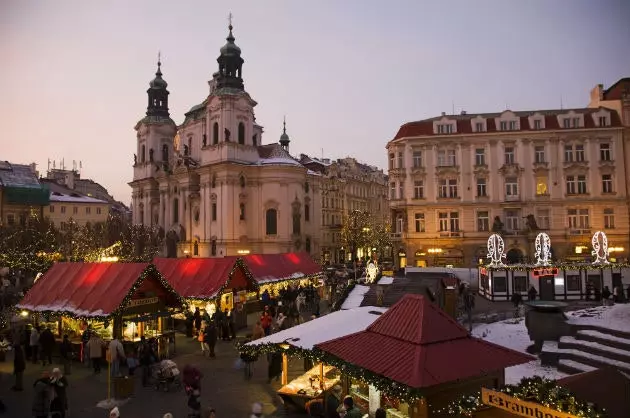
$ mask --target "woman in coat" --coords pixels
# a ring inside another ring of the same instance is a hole
[[[22,349],[19,344],[15,344],[13,348],[14,348],[14,367],[15,383],[11,390],[18,391],[23,391],[23,373],[25,369],[25,357]]]
[[[91,335],[87,345],[88,350],[95,374],[99,374],[101,371],[101,367],[102,349],[104,346],[104,342],[96,332],[93,332]]]
[[[50,375],[46,370],[39,379],[34,384],[34,398],[32,407],[32,411],[35,418],[48,418],[50,411],[50,405],[52,398],[52,390],[50,382]]]

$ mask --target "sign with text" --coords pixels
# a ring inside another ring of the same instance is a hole
[[[534,418],[578,418],[577,416],[564,412],[559,411],[530,401],[526,401],[512,397],[500,392],[482,388],[482,403],[511,413],[516,416]]]
[[[558,275],[558,268],[538,268],[533,270],[533,277],[550,276],[554,276]]]
[[[391,277],[393,277],[394,276],[394,272],[390,270],[383,270],[382,272],[382,276]]]
[[[155,304],[159,302],[159,298],[157,297],[150,297],[152,298],[147,298],[131,300],[129,303],[128,307],[135,307],[147,305]]]

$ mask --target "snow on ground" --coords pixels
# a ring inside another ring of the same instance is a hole
[[[341,307],[342,310],[351,309],[360,307],[366,293],[370,290],[369,286],[360,285],[356,285],[348,295]]]
[[[526,348],[532,344],[528,335],[523,318],[497,322],[490,324],[482,324],[476,325],[473,329],[472,335],[493,343],[518,351],[526,353]],[[507,384],[514,384],[519,383],[522,378],[526,377],[539,376],[555,380],[567,376],[554,368],[541,366],[540,360],[536,360],[520,365],[506,368],[505,373],[505,380]]]
[[[616,304],[612,306],[600,306],[569,312],[566,313],[569,319],[570,323],[575,324],[600,326],[604,328],[609,328],[630,333],[630,304]]]

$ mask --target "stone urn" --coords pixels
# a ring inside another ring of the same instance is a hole
[[[525,318],[525,323],[530,339],[534,344],[526,349],[531,354],[537,354],[541,352],[544,341],[559,341],[560,337],[571,335],[571,331],[564,310],[568,305],[567,303],[554,301],[539,301],[534,301],[526,302],[527,310]]]

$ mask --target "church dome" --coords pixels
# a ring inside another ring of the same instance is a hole
[[[233,28],[230,23],[228,37],[226,38],[227,42],[220,50],[221,55],[226,56],[241,56],[241,49],[234,43],[235,39],[232,33]]]
[[[166,89],[168,85],[166,81],[162,78],[161,66],[161,62],[159,60],[158,63],[158,68],[156,74],[155,72],[155,77],[150,83],[150,87],[153,89]]]

